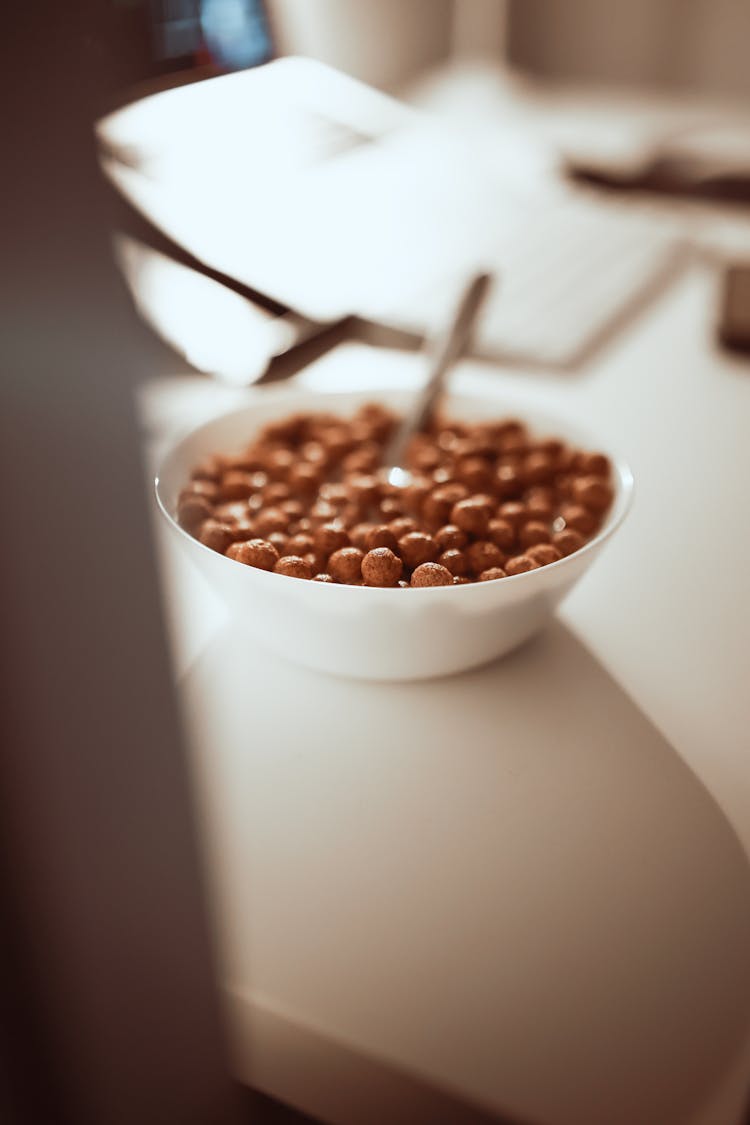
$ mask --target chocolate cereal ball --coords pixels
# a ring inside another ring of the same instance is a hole
[[[552,543],[565,558],[582,548],[586,541],[584,537],[581,533],[570,528],[566,528],[553,534],[552,539]]]
[[[394,519],[403,515],[403,506],[399,499],[395,497],[387,496],[383,499],[379,501],[378,508],[379,517],[386,521],[393,522]]]
[[[332,522],[337,518],[337,511],[334,506],[323,500],[319,500],[312,505],[309,511],[310,526],[319,527],[324,524]]]
[[[191,474],[192,480],[204,480],[218,483],[224,470],[224,464],[222,459],[217,456],[208,456],[193,469]]]
[[[303,460],[312,464],[325,467],[329,461],[329,454],[325,446],[321,442],[314,440],[304,442],[300,447],[299,451],[300,455]]]
[[[347,474],[370,474],[377,468],[380,458],[380,451],[378,446],[375,442],[367,441],[361,447],[346,454],[341,463],[342,471]]]
[[[329,583],[333,584],[334,580],[330,574],[324,572],[320,572],[322,573],[315,574],[311,581],[318,582]]]
[[[373,474],[353,474],[347,480],[350,498],[363,505],[373,503],[378,499],[380,492],[380,485],[378,480]]]
[[[243,519],[232,523],[227,522],[227,526],[229,526],[232,533],[231,542],[235,542],[246,541],[258,537],[253,520],[247,519]]]
[[[477,540],[467,547],[465,553],[470,570],[477,575],[488,569],[502,566],[505,561],[505,555],[495,544],[488,540]]]
[[[603,512],[610,506],[613,496],[612,488],[603,480],[598,477],[592,475],[583,477],[574,478],[571,488],[571,493],[573,501],[594,512]]]
[[[546,438],[536,442],[534,448],[537,451],[546,453],[557,465],[565,452],[565,445],[560,439],[554,438]]]
[[[457,502],[451,510],[450,522],[471,535],[478,537],[484,537],[488,530],[490,515],[487,509],[487,504],[484,497],[472,496]]]
[[[352,527],[349,531],[350,540],[353,545],[364,551],[367,551],[367,538],[369,534],[373,529],[373,524],[366,522],[359,522]]]
[[[570,499],[572,494],[572,484],[575,477],[568,473],[561,473],[556,476],[554,483],[555,493],[555,497],[557,501],[565,499]]]
[[[516,541],[516,531],[513,525],[507,519],[494,518],[489,521],[487,532],[487,538],[498,547],[506,552],[511,550]]]
[[[549,542],[550,535],[545,524],[539,521],[532,520],[521,526],[518,534],[519,542],[523,548],[528,548],[537,544]]]
[[[441,551],[454,550],[462,550],[468,543],[468,534],[453,524],[445,524],[434,533],[434,539]]]
[[[497,512],[497,517],[510,524],[514,529],[517,532],[522,524],[528,521],[528,514],[524,504],[517,501],[507,501],[500,505]]]
[[[416,568],[411,577],[411,587],[428,587],[453,585],[454,579],[450,571],[445,567],[435,562],[427,562]]]
[[[409,465],[420,471],[431,471],[438,467],[440,463],[440,452],[431,445],[426,444],[412,449],[407,453],[407,460]]]
[[[492,567],[480,573],[478,577],[478,581],[483,582],[499,579],[506,577],[506,571],[500,567]]]
[[[471,498],[477,506],[484,505],[487,512],[488,518],[492,518],[495,514],[497,505],[497,499],[493,494],[487,493],[476,493]]]
[[[381,524],[372,527],[365,537],[365,545],[367,550],[371,551],[377,548],[383,547],[387,548],[395,554],[398,550],[397,540],[394,534],[388,525]]]
[[[315,493],[322,479],[323,473],[321,466],[317,463],[303,461],[292,466],[289,470],[287,479],[290,490],[296,494],[306,494],[311,495]]]
[[[437,560],[439,564],[449,571],[454,577],[459,576],[465,576],[469,573],[470,565],[467,556],[463,551],[455,549],[448,549],[438,556]]]
[[[577,471],[584,474],[603,477],[606,478],[610,472],[610,463],[608,458],[602,453],[590,452],[585,452],[581,451],[574,456],[574,466]]]
[[[208,519],[200,526],[198,534],[199,542],[223,555],[234,540],[233,528],[228,524],[212,519]]]
[[[524,482],[522,472],[518,464],[501,464],[497,470],[495,478],[495,489],[503,499],[510,500],[519,495],[522,490]]]
[[[275,547],[264,539],[255,539],[231,544],[226,552],[226,556],[246,565],[271,572],[279,559],[278,553]]]
[[[498,439],[500,451],[507,454],[511,453],[520,455],[526,452],[528,447],[528,439],[525,426],[520,423],[507,424]]]
[[[306,554],[303,557],[312,567],[313,574],[320,572],[328,572],[328,556],[314,551]]]
[[[296,553],[288,549],[288,537],[284,533],[275,531],[266,536],[267,540],[277,549],[280,557],[290,556]],[[256,530],[256,537],[258,533]]]
[[[206,498],[197,494],[185,494],[179,499],[177,509],[177,519],[182,527],[193,533],[212,515],[212,505]]]
[[[295,578],[310,580],[313,576],[313,568],[310,562],[298,556],[284,556],[279,559],[273,568],[275,573],[284,575]]]
[[[265,466],[267,472],[272,479],[280,481],[285,481],[289,472],[295,460],[294,455],[290,449],[284,448],[278,448],[270,451],[266,459]]]
[[[470,494],[468,487],[459,481],[454,480],[450,480],[433,491],[437,499],[446,501],[450,503],[451,507],[460,500],[467,498]]]
[[[391,550],[386,547],[378,547],[369,551],[364,557],[361,564],[362,576],[366,585],[378,587],[393,587],[401,577],[403,566],[401,559]]]
[[[526,494],[525,501],[529,520],[538,521],[545,525],[551,522],[554,512],[552,495],[543,489],[532,489]]]
[[[262,510],[256,515],[254,520],[257,533],[259,537],[264,538],[268,537],[272,532],[277,532],[286,533],[289,525],[289,518],[280,508],[270,507]]]
[[[446,485],[434,489],[424,498],[421,509],[422,519],[428,530],[435,529],[449,522],[452,505],[457,501],[451,499],[444,494],[444,490],[450,486]]]
[[[219,488],[217,482],[201,479],[192,479],[180,493],[180,499],[186,495],[199,495],[205,497],[209,502],[213,503],[219,500]]]
[[[398,552],[406,566],[410,569],[414,569],[426,562],[431,562],[435,560],[439,551],[438,545],[432,537],[423,532],[412,532],[403,536],[398,542]]]
[[[560,514],[566,526],[580,532],[585,535],[589,535],[596,529],[597,523],[597,517],[592,514],[588,509],[579,504],[571,503],[566,503],[560,507]]]
[[[344,547],[333,553],[328,562],[328,568],[333,578],[338,582],[344,584],[359,584],[362,580],[362,564],[364,557],[363,551],[355,547]]]
[[[282,481],[272,481],[264,486],[261,492],[261,498],[265,506],[271,507],[275,507],[279,505],[290,498],[291,494],[289,485]],[[261,474],[253,474],[257,476]]]
[[[349,545],[349,534],[335,523],[326,523],[316,529],[313,536],[315,549],[316,552],[327,556]]]
[[[341,483],[333,483],[329,482],[321,485],[319,489],[319,494],[320,498],[340,510],[347,506],[349,502],[349,492],[345,484]]]
[[[412,518],[408,516],[401,516],[392,520],[388,525],[389,529],[397,540],[408,534],[419,530],[416,521]]]
[[[289,521],[297,520],[303,516],[305,510],[301,502],[295,499],[285,499],[280,502],[278,506],[281,511],[289,518]]]
[[[338,461],[351,449],[353,442],[349,427],[341,424],[339,420],[332,417],[331,424],[321,429],[317,436],[327,451],[329,459],[334,462]]]
[[[232,523],[247,521],[250,517],[250,511],[247,501],[235,501],[233,502],[224,502],[217,505],[214,510],[213,515],[219,522]]]
[[[403,491],[402,500],[405,510],[416,515],[421,512],[424,500],[433,490],[433,483],[427,476],[417,476],[412,478],[411,482]]]
[[[525,482],[530,485],[545,483],[551,479],[555,470],[554,460],[544,452],[536,451],[528,454],[524,459],[522,465],[522,471]]]
[[[507,560],[504,568],[507,575],[510,576],[521,574],[537,568],[539,564],[527,555],[520,555]]]
[[[252,495],[255,490],[255,484],[251,474],[242,470],[228,470],[223,474],[219,487],[219,494],[223,500],[236,500],[246,498]]]
[[[527,551],[527,556],[537,563],[541,566],[548,565],[562,558],[562,554],[556,547],[549,543],[542,543],[530,547]]]
[[[452,481],[435,487],[425,500],[422,510],[422,524],[426,523],[436,529],[441,526],[453,523],[451,516],[451,511],[459,501],[467,498],[469,491],[466,487],[458,482]]]
[[[487,461],[482,456],[470,455],[459,459],[456,466],[456,475],[459,481],[464,484],[473,492],[491,489],[493,485],[493,472]]]
[[[298,533],[288,538],[286,545],[287,553],[291,555],[303,556],[315,550],[315,545],[313,537],[307,533]]]

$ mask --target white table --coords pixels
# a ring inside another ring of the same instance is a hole
[[[523,380],[530,393],[583,413],[633,464],[637,493],[633,513],[545,635],[505,661],[456,678],[411,685],[365,684],[317,676],[260,651],[235,625],[185,561],[160,543],[173,645],[193,752],[238,1075],[284,1100],[340,1124],[490,1120],[499,1111],[546,1125],[732,1125],[739,1117],[750,1061],[750,770],[747,691],[750,539],[748,520],[750,364],[715,352],[712,341],[715,278],[697,266],[685,274],[636,325],[584,374],[544,377],[466,363],[456,378],[490,388]],[[418,380],[419,357],[343,345],[304,373],[310,384]],[[225,408],[237,395],[190,377],[149,387],[144,403],[148,418],[192,419]]]

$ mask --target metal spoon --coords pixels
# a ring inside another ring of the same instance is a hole
[[[406,415],[384,450],[384,474],[389,483],[398,487],[405,487],[411,482],[411,474],[403,465],[405,451],[411,436],[424,427],[428,420],[448,372],[464,351],[477,318],[492,282],[492,274],[480,274],[469,283],[458,302],[453,318],[446,330],[435,338],[430,348],[432,352],[432,368],[424,386],[412,408]]]

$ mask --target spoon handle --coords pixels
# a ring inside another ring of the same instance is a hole
[[[492,275],[484,273],[473,278],[460,297],[453,317],[447,328],[435,338],[432,347],[432,360],[430,373],[414,405],[405,417],[384,452],[384,465],[402,467],[404,453],[410,437],[424,427],[430,416],[436,399],[442,389],[446,374],[455,362],[459,359],[467,344],[478,315],[492,282]]]

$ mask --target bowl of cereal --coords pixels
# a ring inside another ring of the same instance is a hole
[[[251,404],[209,421],[182,438],[165,457],[155,482],[157,503],[174,536],[236,616],[244,620],[258,641],[291,660],[330,673],[360,678],[406,680],[451,674],[504,655],[544,628],[561,599],[584,574],[625,517],[632,497],[633,478],[625,462],[599,450],[595,438],[578,424],[528,405],[520,398],[446,393],[428,431],[414,435],[408,451],[405,484],[393,483],[381,468],[383,448],[411,398],[407,392],[321,392],[285,387],[256,391]]]

